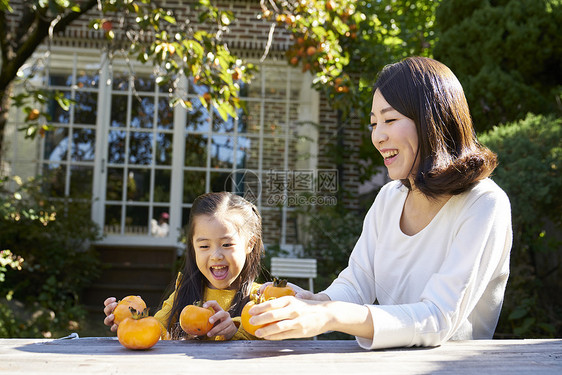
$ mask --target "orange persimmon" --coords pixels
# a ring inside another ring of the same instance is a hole
[[[213,324],[209,323],[209,318],[216,313],[211,307],[207,308],[203,308],[201,302],[197,302],[194,304],[185,306],[180,314],[180,325],[183,330],[190,335],[201,336],[206,334],[213,328]]]
[[[256,330],[264,326],[265,325],[254,325],[249,322],[249,320],[252,316],[248,312],[251,307],[255,305],[255,301],[249,301],[243,308],[241,314],[241,323],[244,330],[250,334],[255,336],[255,334]]]
[[[114,316],[114,323],[118,325],[125,319],[132,316],[131,308],[139,313],[143,312],[147,307],[145,303],[140,296],[135,296],[131,295],[126,297],[119,301],[116,307],[113,312]]]
[[[141,313],[134,312],[131,317],[125,318],[118,327],[117,336],[120,343],[125,347],[129,349],[148,349],[155,345],[159,341],[161,334],[161,326],[157,319],[148,315],[148,309],[146,309]]]
[[[273,284],[268,285],[265,289],[263,293],[263,299],[266,301],[273,298],[278,298],[284,296],[295,296],[295,291],[291,287],[287,285],[287,280],[274,278]]]

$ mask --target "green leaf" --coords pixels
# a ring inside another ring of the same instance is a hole
[[[174,25],[176,24],[176,20],[173,16],[169,15],[166,15],[162,18],[169,23]]]

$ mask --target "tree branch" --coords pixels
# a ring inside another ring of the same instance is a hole
[[[25,63],[49,34],[49,28],[53,20],[46,20],[43,15],[36,13],[33,22],[29,24],[27,37],[22,36],[23,40],[16,49],[14,58],[10,59],[5,59],[3,54],[3,62],[0,77],[0,90],[5,90],[8,85],[15,79],[18,71]],[[86,3],[81,5],[81,12],[71,12],[62,17],[55,27],[53,32],[63,32],[67,26],[93,8],[97,5],[97,0],[90,0]],[[5,41],[6,46],[10,41],[9,39]]]

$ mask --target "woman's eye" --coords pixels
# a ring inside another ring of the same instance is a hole
[[[372,123],[368,125],[368,128],[371,133],[376,127],[377,125],[376,123]]]
[[[388,124],[393,122],[397,120],[395,119],[389,119],[384,121],[386,122],[384,123],[387,123]]]

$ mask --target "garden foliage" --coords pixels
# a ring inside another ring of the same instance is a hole
[[[529,114],[525,119],[497,127],[480,137],[480,141],[498,154],[499,166],[494,173],[493,178],[505,191],[511,200],[514,238],[511,263],[511,274],[507,289],[502,317],[498,332],[519,337],[545,337],[562,335],[562,303],[552,296],[562,294],[562,239],[560,235],[562,227],[562,174],[562,119],[556,117]]]
[[[0,285],[0,337],[37,337],[54,335],[57,331],[65,332],[69,329],[78,329],[77,324],[85,314],[84,308],[80,305],[79,296],[83,288],[87,286],[99,275],[100,267],[99,261],[89,246],[91,242],[100,239],[99,228],[90,220],[90,208],[91,202],[67,199],[55,201],[47,199],[40,191],[40,180],[21,181],[18,177],[12,181],[5,179],[0,182],[0,245],[2,252],[2,263]],[[14,184],[15,188],[8,189],[9,184]]]
[[[547,114],[552,113],[561,113],[560,99],[562,94],[562,36],[559,29],[562,19],[562,3],[558,0],[450,0],[441,2],[437,9],[435,22],[438,38],[433,51],[433,55],[452,69],[463,84],[477,131],[481,132],[491,129],[494,125],[523,119],[528,112]]]

